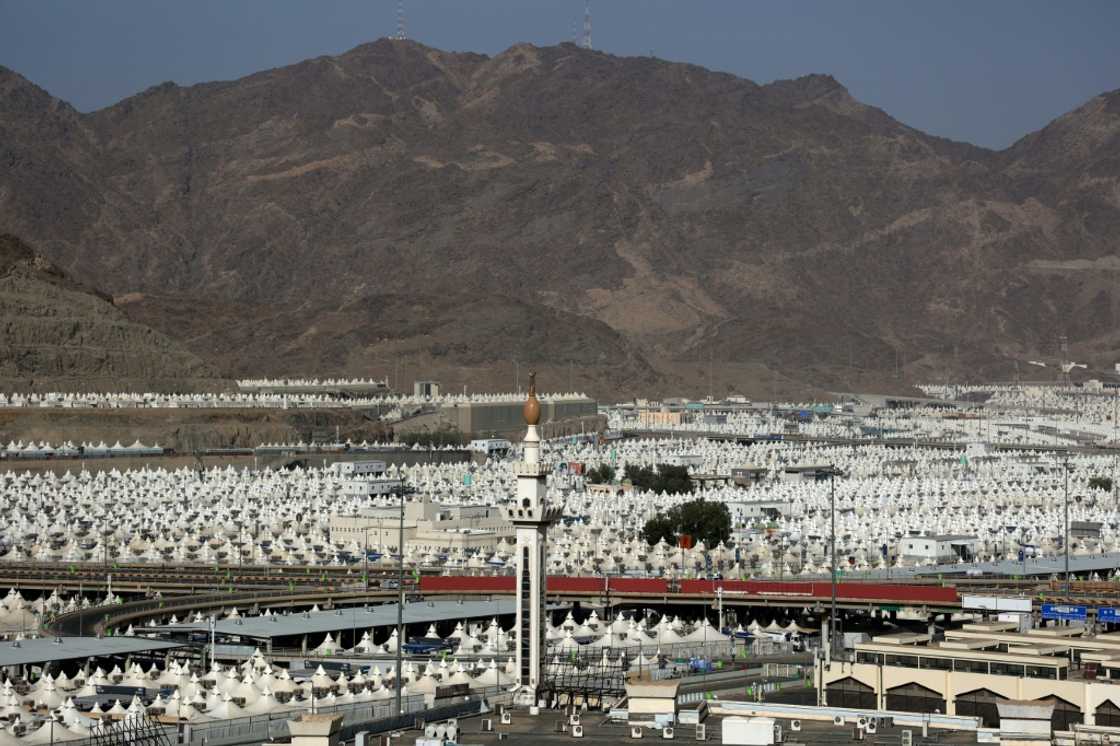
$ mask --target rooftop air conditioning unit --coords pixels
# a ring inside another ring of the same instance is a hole
[[[632,726],[630,730],[630,737],[633,739],[641,739],[643,736],[643,729],[639,726]]]
[[[667,740],[671,740],[675,738],[674,728],[670,727],[664,727],[662,730],[662,738]]]
[[[797,719],[790,720],[790,732],[800,732],[802,728],[801,720]]]
[[[573,725],[572,728],[571,734],[573,738],[582,738],[584,734],[583,727],[582,725]]]

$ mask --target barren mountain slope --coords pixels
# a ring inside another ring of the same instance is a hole
[[[82,390],[119,390],[122,386],[142,390],[184,388],[189,389],[216,384],[208,366],[163,335],[146,326],[130,321],[104,296],[72,280],[14,236],[0,234],[0,351],[0,384],[20,390],[65,385]]]
[[[384,40],[234,81],[186,87],[165,84],[83,116],[11,73],[0,74],[0,152],[19,166],[0,171],[0,221],[32,236],[61,265],[132,301],[123,306],[134,319],[150,322],[228,372],[386,372],[404,366],[446,377],[447,383],[502,387],[515,359],[567,377],[601,395],[628,394],[707,384],[693,360],[721,369],[720,387],[754,388],[771,379],[831,387],[897,385],[913,379],[1009,375],[1014,358],[1057,354],[1064,335],[1076,353],[1108,366],[1116,351],[1114,237],[1120,220],[1117,94],[1105,94],[1000,154],[931,137],[856,101],[830,76],[813,76],[761,86],[733,76],[651,58],[620,58],[567,45],[544,48],[518,45],[495,57],[441,52],[412,42]]]

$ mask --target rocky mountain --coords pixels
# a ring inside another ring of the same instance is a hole
[[[79,390],[119,390],[123,386],[144,390],[163,389],[189,389],[215,385],[213,371],[198,358],[155,330],[129,320],[106,296],[75,281],[13,235],[0,235],[0,357],[0,382],[7,390],[54,389],[60,385]]]
[[[31,239],[57,264],[113,293],[128,315],[181,341],[224,374],[354,373],[438,378],[448,387],[509,388],[518,363],[543,369],[542,379],[612,397],[663,391],[713,392],[900,387],[911,381],[1011,376],[1017,360],[1070,355],[1110,369],[1118,348],[1115,229],[1120,223],[1120,92],[1104,94],[1001,153],[932,137],[857,101],[833,78],[817,75],[768,85],[649,57],[621,58],[568,45],[542,48],[520,44],[495,57],[438,51],[410,41],[381,41],[233,81],[182,87],[165,83],[99,111],[82,115],[11,71],[0,72],[0,226]]]

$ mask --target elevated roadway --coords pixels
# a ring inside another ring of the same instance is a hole
[[[582,603],[595,606],[620,606],[625,607],[698,605],[712,607],[721,604],[726,609],[753,606],[784,607],[825,607],[832,597],[829,583],[777,583],[746,581],[681,581],[677,583],[659,579],[549,577],[547,600],[559,604]],[[305,608],[314,605],[327,609],[396,600],[399,592],[395,589],[367,589],[351,585],[226,592],[145,599],[117,605],[94,607],[61,615],[46,626],[55,634],[103,633],[113,628],[145,625],[151,620],[162,620],[174,615],[182,619],[197,612],[221,611],[237,607],[255,613],[264,609]],[[915,606],[933,614],[960,610],[960,596],[955,588],[932,585],[895,585],[864,583],[839,583],[836,604],[844,609],[896,611],[903,606]],[[484,599],[514,595],[513,576],[425,576],[407,595],[431,600]]]
[[[178,596],[215,593],[362,590],[396,590],[398,568],[376,564],[368,568],[368,577],[361,563],[336,567],[273,565],[174,565],[30,562],[26,563],[0,563],[0,589],[102,593],[111,586],[115,593]],[[839,578],[841,585],[855,587],[884,586],[902,590],[947,586],[961,593],[1029,595],[1054,592],[1049,580],[1062,572],[1062,558],[1030,559],[1025,563],[1006,561],[982,566],[984,575],[965,575],[962,564],[913,569],[888,576],[882,573]],[[635,593],[658,597],[680,595],[679,588],[697,588],[696,583],[723,582],[729,590],[739,581],[704,581],[613,576],[586,578],[549,578],[549,593],[590,597]],[[442,576],[443,567],[423,567],[418,582],[410,569],[404,585],[409,593],[476,595],[513,593],[512,576]],[[1070,557],[1071,569],[1075,574],[1104,571],[1120,565],[1120,553]],[[800,580],[745,581],[760,587],[829,587],[826,576]],[[1073,588],[1092,587],[1097,595],[1120,595],[1120,583],[1090,583],[1074,580]]]
[[[83,563],[26,562],[22,563],[0,563],[0,588],[79,591],[105,591],[110,586],[118,593],[161,593],[165,595],[191,595],[208,591],[250,590],[304,587],[336,587],[345,584],[365,584],[366,571],[361,563],[340,567],[331,567],[295,565],[222,565],[182,564],[168,565],[133,563]],[[386,581],[396,581],[397,568],[376,567],[376,563],[368,568],[369,586],[378,587]],[[421,568],[421,574],[438,573],[436,568]]]

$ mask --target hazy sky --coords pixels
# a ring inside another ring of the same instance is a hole
[[[814,72],[833,74],[860,100],[880,107],[899,120],[928,132],[991,147],[1002,147],[1099,93],[1120,87],[1120,1],[984,0],[800,0],[592,0],[593,46],[618,55],[649,54],[731,72],[762,83]],[[339,52],[395,31],[397,0],[0,0],[0,61],[82,110],[93,110],[166,80],[184,84],[235,77],[319,55]],[[409,37],[438,48],[496,53],[521,40],[544,45],[572,39],[573,22],[582,24],[583,0],[405,0]]]

